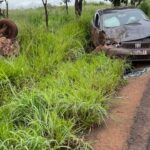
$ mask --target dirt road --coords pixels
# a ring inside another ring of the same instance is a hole
[[[141,100],[141,102],[137,110],[137,112],[134,120],[134,124],[132,126],[132,130],[131,128],[130,135],[128,141],[128,150],[150,150],[150,80],[149,80],[145,91]]]
[[[150,150],[150,91],[149,93],[150,87],[150,73],[146,73],[145,75],[135,78],[131,78],[128,82],[128,85],[123,88],[119,93],[119,98],[120,96],[121,101],[116,108],[113,109],[111,113],[112,114],[111,119],[107,120],[106,125],[104,128],[100,128],[95,130],[90,134],[90,138],[89,138],[93,143],[94,150]]]

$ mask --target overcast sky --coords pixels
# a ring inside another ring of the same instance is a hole
[[[38,7],[42,5],[42,0],[8,0],[9,4],[9,8],[13,9],[20,8],[31,8]],[[49,3],[53,5],[60,5],[62,1],[60,0],[48,0]],[[93,1],[97,2],[104,1],[102,0],[85,0],[88,2],[95,2]],[[74,0],[71,0],[71,3],[69,3],[73,5],[74,4]]]

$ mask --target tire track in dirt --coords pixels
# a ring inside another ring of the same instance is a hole
[[[150,90],[150,79],[147,85],[146,89],[141,100],[141,102],[138,108],[134,121],[134,123],[131,129],[130,136],[128,140],[128,150],[150,150]]]
[[[131,128],[134,122],[134,116],[135,116],[144,92],[146,88],[146,86],[150,78],[150,73],[148,73],[144,75],[137,78],[133,78],[129,79],[128,84],[128,85],[123,88],[119,93],[119,97],[123,100],[119,103],[117,107],[112,110],[111,115],[112,113],[111,118],[106,121],[106,126],[102,128],[98,128],[91,132],[91,133],[88,138],[91,142],[92,140],[94,150],[127,150],[129,145],[129,143],[127,144]],[[143,150],[145,149],[141,149],[139,150]]]

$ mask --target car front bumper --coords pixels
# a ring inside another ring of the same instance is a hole
[[[118,48],[114,46],[110,45],[111,46],[106,46],[100,47],[98,47],[102,49],[99,51],[102,51],[106,53],[108,55],[112,57],[114,57],[125,58],[129,59],[133,61],[150,61],[150,48],[145,48],[133,49],[121,48],[123,47]]]

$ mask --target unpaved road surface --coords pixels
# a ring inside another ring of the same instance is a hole
[[[150,150],[150,80],[149,80],[145,91],[141,100],[140,106],[139,106],[134,120],[134,124],[132,126],[132,130],[131,128],[130,135],[128,141],[128,150]]]
[[[146,73],[146,74],[136,78],[133,78],[129,79],[128,84],[119,92],[119,96],[121,100],[117,106],[117,107],[112,110],[111,114],[112,114],[110,119],[106,121],[106,123],[105,127],[96,129],[92,132],[89,136],[90,141],[92,141],[94,150],[150,150],[150,73]]]

